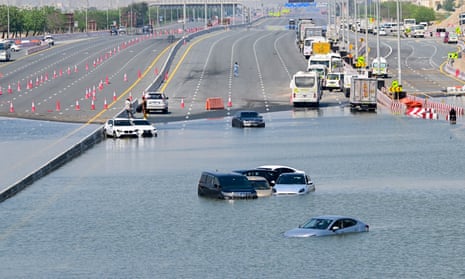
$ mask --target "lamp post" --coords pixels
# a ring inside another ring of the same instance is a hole
[[[354,3],[354,16],[355,32],[354,31],[355,39],[355,51],[354,58],[358,58],[358,25],[357,20],[358,22],[357,15],[357,0],[355,0]]]
[[[9,1],[7,1],[7,26],[8,24],[7,29],[7,37],[9,40],[10,36],[10,16],[9,5]]]
[[[380,31],[380,27],[379,23],[380,19],[380,0],[377,0],[376,3],[375,11],[376,17],[377,38],[377,45],[376,43],[377,51],[377,72],[380,73],[381,61],[380,60],[380,39],[379,35]]]
[[[365,63],[368,63],[368,28],[369,24],[368,13],[368,2],[369,1],[365,0]]]
[[[402,84],[401,75],[401,61],[400,38],[400,5],[399,0],[397,0],[397,40],[397,44],[398,68],[398,84],[400,85]]]
[[[85,31],[87,34],[88,30],[88,8],[89,4],[88,0],[86,0],[85,18]]]

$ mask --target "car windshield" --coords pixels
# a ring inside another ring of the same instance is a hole
[[[276,183],[279,184],[305,184],[305,179],[303,175],[301,174],[290,174],[288,175],[281,175],[278,179]]]
[[[240,189],[249,190],[252,188],[250,183],[248,180],[245,176],[222,176],[218,178],[221,185],[224,190],[232,189],[236,190]]]
[[[163,99],[162,95],[160,94],[150,94],[146,97],[149,99]]]
[[[258,113],[256,112],[241,112],[240,115],[241,117],[246,118],[256,118],[258,117]]]
[[[299,227],[307,229],[313,229],[324,230],[328,228],[332,222],[332,220],[330,219],[313,218],[304,224]]]
[[[131,122],[128,120],[115,120],[114,123],[115,126],[131,126]]]
[[[328,74],[327,77],[328,80],[339,80],[340,78],[341,77],[337,74]]]
[[[380,62],[379,67],[384,68],[386,67],[386,63],[381,63]],[[378,63],[376,62],[373,63],[373,68],[377,68],[378,67]]]
[[[149,121],[141,119],[136,119],[138,120],[133,120],[133,124],[136,125],[151,125],[151,123]]]

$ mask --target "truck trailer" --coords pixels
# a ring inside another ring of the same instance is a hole
[[[367,78],[353,77],[351,83],[350,98],[349,96],[351,110],[366,111],[376,111],[377,107],[377,89],[378,91],[377,85],[378,81],[374,78]]]

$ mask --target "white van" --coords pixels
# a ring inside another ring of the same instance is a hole
[[[388,64],[385,58],[384,57],[374,58],[371,64],[372,75],[377,77],[381,76],[385,78],[389,77],[388,76]]]
[[[322,96],[320,85],[319,73],[315,72],[310,72],[300,71],[293,75],[290,83],[291,93],[291,100],[294,106],[306,106],[304,105],[313,106],[318,106]]]
[[[339,72],[331,72],[327,74],[324,85],[324,89],[326,89],[330,91],[336,90],[343,91],[343,88],[344,74]]]

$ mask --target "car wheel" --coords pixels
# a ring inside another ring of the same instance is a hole
[[[166,114],[168,113],[168,109],[167,108],[163,110],[163,113]]]

